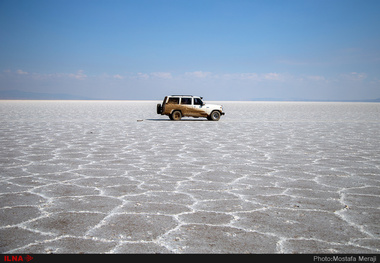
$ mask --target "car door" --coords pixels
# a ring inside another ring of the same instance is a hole
[[[201,99],[199,98],[193,98],[192,106],[194,110],[195,115],[200,117],[204,117],[207,116],[207,113],[202,109],[203,103]]]
[[[184,117],[185,116],[193,116],[192,98],[188,97],[182,97],[180,103],[180,109]]]

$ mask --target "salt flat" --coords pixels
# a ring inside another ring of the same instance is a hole
[[[218,122],[187,118],[179,122],[169,121],[168,117],[155,114],[156,101],[0,101],[0,253],[380,253],[380,103],[250,102],[222,102],[226,115]]]

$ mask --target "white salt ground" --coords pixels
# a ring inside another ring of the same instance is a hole
[[[178,122],[169,121],[168,117],[155,114],[156,101],[0,101],[0,253],[380,253],[380,103],[252,102],[214,102],[223,104],[226,115],[218,122],[188,118]]]

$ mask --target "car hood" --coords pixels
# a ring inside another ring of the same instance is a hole
[[[202,107],[211,108],[218,108],[223,107],[221,105],[213,104],[206,104]]]

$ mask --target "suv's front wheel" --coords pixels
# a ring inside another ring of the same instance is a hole
[[[210,120],[214,121],[218,121],[220,119],[221,115],[221,114],[220,112],[215,110],[215,111],[212,112],[208,118]]]
[[[174,111],[171,115],[171,119],[175,121],[177,121],[181,120],[182,116],[182,113],[179,111]]]

